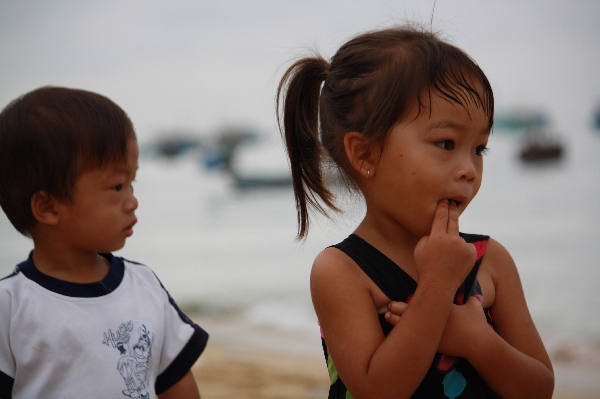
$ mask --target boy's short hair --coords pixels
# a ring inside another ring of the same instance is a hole
[[[116,104],[104,96],[84,90],[56,87],[42,87],[18,98],[5,107],[0,114],[0,205],[14,227],[23,235],[30,236],[29,231],[37,222],[31,210],[31,196],[42,190],[60,201],[70,201],[76,181],[83,171],[105,166],[109,163],[125,161],[127,154],[127,141],[136,138],[132,123],[126,113]]]

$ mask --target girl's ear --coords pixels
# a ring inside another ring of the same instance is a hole
[[[59,221],[59,217],[56,208],[57,201],[54,197],[50,195],[45,191],[40,191],[35,193],[32,197],[31,202],[31,208],[33,215],[39,223],[49,225],[56,225]]]
[[[346,154],[350,164],[359,174],[365,178],[368,178],[374,176],[379,158],[380,154],[380,148],[377,144],[369,143],[368,139],[360,132],[353,131],[345,134],[344,139],[344,145]]]

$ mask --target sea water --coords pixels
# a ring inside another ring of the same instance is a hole
[[[322,356],[318,323],[310,300],[309,278],[312,261],[321,250],[344,239],[360,221],[365,209],[358,196],[350,196],[340,199],[345,212],[329,219],[314,214],[308,240],[296,242],[296,211],[291,188],[237,191],[228,173],[205,170],[197,153],[176,159],[141,159],[135,189],[140,204],[137,213],[139,221],[125,247],[116,254],[149,265],[184,311],[200,323],[211,335],[211,343],[234,344],[315,357]],[[600,362],[600,297],[598,293],[600,248],[600,133],[583,128],[566,141],[566,158],[555,164],[528,166],[518,160],[519,137],[495,131],[489,142],[490,153],[485,156],[484,177],[480,192],[460,218],[460,231],[488,234],[506,247],[516,262],[531,315],[553,360],[558,387],[600,393],[600,382],[597,378]],[[0,275],[8,275],[17,263],[26,258],[31,248],[31,241],[16,233],[2,212],[0,216]],[[280,160],[285,163],[284,152],[280,150]]]
[[[309,273],[314,257],[325,247],[340,241],[353,231],[363,214],[363,207],[358,197],[344,199],[341,205],[349,211],[329,219],[314,214],[309,237],[305,242],[295,242],[296,216],[292,189],[288,188],[237,191],[227,173],[204,170],[196,153],[177,159],[141,159],[135,190],[140,204],[137,213],[139,220],[134,234],[117,254],[150,265],[181,307],[211,317],[230,317],[253,324],[266,325],[283,330],[303,330],[318,334],[309,291]],[[600,247],[600,178],[600,135],[589,129],[576,134],[576,140],[567,140],[565,159],[557,163],[540,166],[525,166],[516,157],[519,141],[517,137],[497,132],[490,139],[490,154],[486,155],[483,184],[479,194],[460,218],[461,231],[489,234],[507,248],[517,264],[529,308],[542,335],[551,339],[583,339],[595,345],[600,343],[600,298],[598,294]],[[8,275],[17,263],[27,257],[32,242],[15,232],[3,213],[0,217],[0,275]]]

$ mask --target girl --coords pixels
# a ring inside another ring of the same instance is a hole
[[[277,98],[279,120],[291,165],[299,223],[298,238],[306,237],[309,226],[309,206],[326,215],[328,209],[338,210],[324,179],[323,162],[331,159],[351,186],[361,191],[366,203],[366,216],[347,240],[321,251],[313,265],[311,276],[311,296],[322,329],[323,345],[331,382],[329,398],[551,398],[554,382],[551,363],[528,311],[516,266],[505,248],[487,236],[459,234],[458,218],[478,192],[482,178],[483,158],[493,122],[493,92],[485,75],[468,55],[429,32],[407,27],[365,33],[344,44],[329,62],[318,56],[300,59],[288,69],[280,82]]]

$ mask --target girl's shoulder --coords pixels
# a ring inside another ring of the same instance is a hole
[[[370,257],[384,256],[364,240],[355,234],[351,234],[339,243],[331,245],[320,252],[315,259],[312,268],[312,274],[320,275],[325,274],[331,277],[336,277],[346,279],[357,279],[361,280],[366,276],[357,263],[358,259]]]
[[[407,285],[416,284],[409,276],[388,258],[384,254],[380,253],[358,236],[353,235],[339,244],[324,249],[316,258],[313,264],[310,280],[313,302],[318,308],[320,304],[329,303],[335,305],[341,301],[345,303],[354,302],[354,307],[361,306],[367,306],[370,310],[374,306],[378,309],[387,306],[397,291],[405,290]],[[396,274],[400,274],[402,278],[398,281]],[[389,288],[395,286],[396,290]]]
[[[350,234],[350,235],[337,244],[333,244],[322,250],[317,256],[313,264],[313,270],[317,269],[318,270],[325,269],[334,272],[342,271],[347,268],[353,268],[355,265],[353,260],[348,254],[346,249],[362,241],[359,237],[354,234]]]
[[[356,263],[351,257],[341,250],[335,247],[328,247],[320,252],[315,259],[311,271],[310,280],[311,292],[314,300],[336,300],[343,297],[348,298],[349,296],[355,299],[363,294],[372,301],[374,296],[376,297],[383,296],[383,294],[376,295],[380,292],[375,284]]]
[[[514,260],[506,248],[496,240],[492,238],[489,238],[486,251],[482,261],[481,268],[482,271],[486,271],[494,279],[495,283],[499,281],[508,274],[518,273]]]
[[[522,295],[522,288],[516,264],[507,249],[495,239],[490,238],[487,243],[487,247],[477,276],[484,295],[484,307],[490,307],[497,304],[497,299],[507,293],[511,296],[517,296]]]
[[[360,270],[349,256],[338,248],[332,246],[324,249],[318,254],[313,263],[311,273],[311,280],[315,278],[324,279],[340,278],[345,280],[356,276]]]

